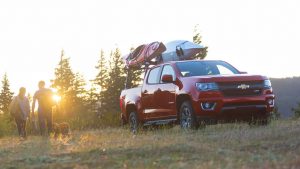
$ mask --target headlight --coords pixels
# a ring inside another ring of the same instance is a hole
[[[196,83],[196,88],[201,91],[218,90],[219,89],[217,84],[215,83]]]
[[[272,86],[271,85],[271,81],[269,80],[264,80],[264,87],[267,88],[271,88]]]

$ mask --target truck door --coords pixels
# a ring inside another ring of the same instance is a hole
[[[175,96],[176,98],[175,91],[177,86],[173,83],[166,83],[162,82],[162,79],[163,75],[172,75],[174,81],[176,80],[176,76],[172,66],[168,65],[164,65],[162,69],[162,72],[160,78],[160,85],[159,85],[157,90],[154,94],[155,101],[156,100],[160,100],[157,102],[157,108],[159,111],[160,109],[162,114],[161,116],[168,118],[172,118],[176,119],[176,109]]]
[[[143,85],[142,89],[141,100],[142,102],[143,116],[145,120],[153,120],[161,118],[159,111],[156,106],[159,101],[160,100],[155,99],[154,94],[157,90],[159,85],[161,69],[160,65],[159,67],[155,67],[149,70],[149,73],[148,73]]]

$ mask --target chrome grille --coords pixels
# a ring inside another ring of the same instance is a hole
[[[254,81],[248,82],[250,81],[246,82],[221,82],[217,84],[225,97],[234,97],[251,96],[258,96],[262,94],[263,88],[264,86],[263,81]]]

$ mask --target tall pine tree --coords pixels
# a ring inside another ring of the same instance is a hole
[[[99,93],[95,87],[93,83],[93,82],[92,80],[92,85],[90,89],[87,92],[87,103],[88,101],[87,106],[88,104],[87,111],[88,109],[90,113],[91,112],[95,114],[98,112],[98,108],[97,103],[99,101],[98,97],[99,99],[99,94],[97,93]]]
[[[86,105],[87,96],[88,94],[86,88],[85,90],[86,83],[83,76],[78,73],[76,73],[75,76],[72,89],[71,92],[73,93],[69,94],[74,97],[73,99],[74,107],[75,107],[77,112],[82,110]]]
[[[5,135],[10,134],[14,131],[15,131],[15,124],[14,124],[12,116],[8,113],[8,108],[13,96],[13,92],[11,92],[10,87],[9,81],[6,73],[5,72],[2,82],[2,87],[0,95],[0,137]]]
[[[60,111],[64,113],[71,112],[73,111],[74,99],[76,97],[73,91],[74,83],[75,79],[75,75],[72,70],[70,64],[70,59],[65,57],[64,55],[64,51],[62,49],[61,53],[61,57],[60,61],[58,65],[55,69],[55,78],[56,79],[52,80],[52,84],[51,87],[56,88],[58,92],[58,94],[61,96],[61,100],[59,104],[60,110]]]
[[[107,84],[108,77],[108,73],[107,62],[106,60],[104,51],[101,48],[100,56],[98,62],[98,63],[95,68],[98,70],[98,75],[97,73],[95,80],[94,78],[93,82],[97,87],[99,91],[98,96],[97,95],[99,101],[103,100],[102,99],[101,93],[106,90],[108,83]]]
[[[200,34],[199,25],[196,25],[194,28],[193,42],[197,44],[201,44],[202,42],[202,36]],[[204,49],[194,57],[197,59],[204,59],[207,55],[207,51],[208,47],[204,47]]]
[[[110,69],[111,67],[109,74],[109,78],[108,82],[109,84],[106,91],[104,91],[103,96],[104,100],[103,101],[103,107],[104,111],[113,112],[118,112],[119,110],[119,97],[121,92],[124,88],[125,82],[125,77],[124,66],[123,62],[121,58],[121,54],[119,48],[116,48],[111,54]]]
[[[13,92],[11,92],[10,87],[10,86],[7,74],[5,72],[2,82],[2,87],[0,95],[0,108],[1,112],[5,113],[3,114],[8,114],[8,109],[9,105],[12,100],[13,94]]]

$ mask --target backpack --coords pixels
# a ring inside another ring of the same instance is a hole
[[[11,116],[15,118],[23,116],[22,115],[21,110],[17,96],[15,96],[9,106],[9,112]]]

